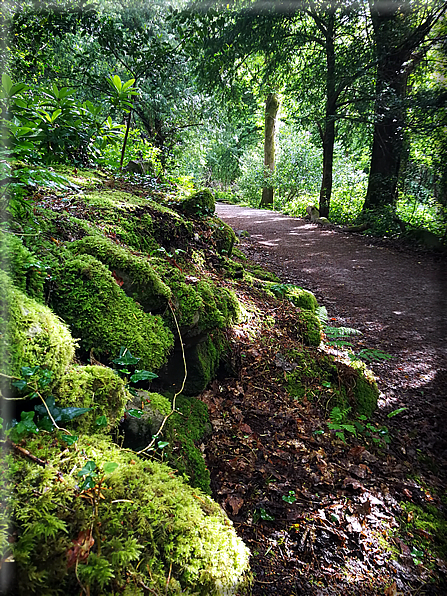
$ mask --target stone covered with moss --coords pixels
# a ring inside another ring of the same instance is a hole
[[[299,340],[305,345],[317,347],[320,345],[322,338],[322,328],[321,323],[317,316],[308,310],[302,310],[298,313],[297,320],[297,332]]]
[[[101,356],[109,361],[118,356],[121,347],[127,347],[135,357],[139,357],[141,368],[154,371],[161,367],[166,360],[173,344],[173,335],[160,318],[144,312],[135,301],[126,295],[113,276],[111,271],[102,263],[90,255],[81,255],[67,260],[57,273],[57,285],[52,295],[52,307],[71,327],[73,335],[80,338],[81,346],[86,351],[94,350],[96,357]]]
[[[182,212],[189,216],[206,216],[213,215],[215,211],[215,201],[214,196],[210,189],[205,188],[184,199],[180,205],[180,208]]]
[[[149,591],[160,594],[210,596],[243,594],[249,591],[249,552],[234,530],[231,522],[216,503],[198,489],[189,488],[167,465],[142,460],[133,453],[121,449],[107,439],[96,436],[80,437],[76,445],[69,446],[49,433],[28,438],[24,445],[29,452],[48,462],[45,467],[11,452],[2,464],[2,478],[10,477],[10,482],[1,486],[2,501],[8,500],[10,523],[0,523],[4,544],[9,551],[1,556],[13,556],[16,567],[16,588],[19,594],[44,594],[51,596],[84,592],[94,596],[113,594],[132,594],[143,596]],[[89,472],[84,470],[87,463],[94,488],[88,489],[82,485]],[[16,538],[8,542],[8,532]]]
[[[91,255],[106,265],[112,272],[126,294],[138,302],[147,313],[162,306],[164,311],[167,305],[167,301],[172,295],[171,290],[161,279],[146,256],[136,254],[125,248],[117,245],[107,238],[96,236],[86,236],[80,240],[72,243],[69,248],[74,253]]]
[[[46,270],[43,264],[33,253],[24,246],[20,238],[12,233],[10,233],[0,230],[0,268],[8,273],[16,287],[38,301],[42,301],[43,297],[43,286],[46,275]]]
[[[234,245],[236,241],[236,235],[230,226],[217,217],[210,217],[207,221],[211,229],[211,238],[218,253],[230,257],[232,253]]]
[[[285,297],[289,300],[296,306],[302,309],[308,310],[314,313],[318,307],[318,303],[313,293],[297,286],[291,286],[285,293]]]
[[[379,393],[378,388],[373,375],[361,361],[354,362],[350,365],[337,361],[332,355],[314,350],[304,350],[302,351],[294,351],[289,355],[294,371],[287,373],[286,387],[288,391],[294,398],[299,400],[306,399],[312,401],[324,403],[325,409],[329,411],[335,407],[345,410],[350,408],[353,413],[370,416],[375,410]]]
[[[75,407],[88,408],[92,410],[75,419],[73,424],[83,432],[88,433],[99,431],[104,432],[116,427],[124,414],[125,407],[131,397],[125,387],[124,381],[110,368],[101,366],[71,366],[60,379],[53,391],[58,407]],[[104,415],[108,421],[106,427],[96,425],[96,418]]]
[[[21,378],[21,368],[39,366],[46,368],[53,373],[54,378],[61,376],[72,360],[74,355],[75,343],[66,324],[61,321],[49,308],[29,297],[13,285],[12,281],[5,272],[0,271],[0,285],[2,289],[0,296],[0,364],[2,373]]]

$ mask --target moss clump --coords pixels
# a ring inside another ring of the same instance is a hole
[[[88,433],[94,432],[99,429],[95,423],[97,416],[105,416],[107,420],[107,428],[101,427],[99,431],[110,430],[117,426],[124,413],[125,407],[131,397],[125,388],[125,383],[112,369],[100,366],[73,366],[63,375],[54,390],[57,404],[61,407],[74,407],[91,408],[91,411],[74,420],[72,424],[83,432]]]
[[[213,194],[209,189],[206,188],[198,192],[183,200],[180,206],[182,212],[189,216],[208,216],[214,214],[215,210],[215,200]]]
[[[447,520],[444,512],[435,506],[428,504],[423,508],[413,503],[403,502],[401,504],[404,514],[403,529],[411,534],[412,539],[416,541],[418,546],[429,551],[445,560],[447,557]]]
[[[308,310],[314,313],[318,307],[318,303],[313,293],[309,291],[296,286],[288,288],[284,296],[291,301],[294,305],[302,309]]]
[[[0,364],[2,373],[21,378],[21,368],[26,366],[30,367],[39,366],[44,367],[53,373],[55,378],[61,376],[73,358],[74,354],[75,343],[66,325],[47,307],[30,298],[14,286],[6,273],[0,271],[0,285],[2,289],[0,300]]]
[[[234,292],[220,287],[191,275],[187,276],[178,269],[168,265],[165,261],[158,260],[157,270],[163,280],[170,288],[172,292],[172,300],[178,322],[183,327],[182,332],[196,334],[200,332],[227,327],[232,321],[237,319],[239,311],[239,304]],[[171,315],[167,313],[168,321],[171,319]],[[170,325],[174,328],[172,321]]]
[[[301,310],[298,315],[297,320],[297,331],[299,339],[304,345],[317,347],[320,345],[322,338],[322,328],[321,323],[317,316],[307,310]]]
[[[377,406],[377,402],[379,394],[378,387],[373,374],[362,361],[355,360],[348,366],[341,363],[337,363],[339,374],[346,379],[345,381],[347,398],[350,406],[359,414],[371,416]]]
[[[239,594],[249,585],[249,551],[235,533],[231,523],[217,504],[199,490],[190,488],[177,477],[169,467],[159,463],[145,461],[98,436],[80,437],[76,445],[68,448],[50,435],[29,438],[24,447],[50,463],[44,468],[26,459],[8,455],[7,462],[11,479],[8,489],[10,522],[16,537],[9,546],[17,566],[17,591],[21,594],[45,594],[49,596],[79,593],[80,585],[92,596],[115,593],[144,593],[139,589],[144,585],[154,592],[164,593],[168,584],[170,595],[211,596]],[[81,497],[79,472],[89,462],[93,462],[98,472],[96,483],[105,475],[96,512],[89,499]],[[110,461],[119,465],[113,472],[104,474],[104,465]]]
[[[262,267],[257,265],[250,265],[245,267],[252,275],[254,277],[261,280],[265,280],[271,282],[279,283],[280,279],[272,272],[266,270]]]
[[[159,394],[142,390],[137,390],[135,395],[133,395],[128,405],[128,410],[135,409],[139,410],[139,417],[127,413],[120,427],[120,431],[124,436],[124,447],[138,451],[144,449],[152,440],[153,436],[158,433],[163,420],[172,410],[171,402],[165,397]]]
[[[108,269],[99,261],[88,254],[67,260],[58,272],[57,285],[52,296],[52,303],[56,312],[71,326],[74,335],[80,337],[82,347],[88,351],[93,348],[96,355],[103,355],[110,360],[117,357],[122,346],[128,348],[134,356],[141,358],[140,367],[149,370],[157,370],[164,363],[173,344],[173,335],[165,326],[160,318],[142,311],[135,302],[124,293]]]
[[[349,409],[355,414],[370,416],[377,407],[378,389],[372,374],[362,362],[353,362],[351,366],[339,362],[331,355],[315,351],[304,351],[300,352],[295,351],[288,355],[293,364],[294,370],[287,374],[286,388],[290,395],[296,399],[301,400],[305,398],[321,403],[328,412],[335,407],[345,410]]]
[[[32,298],[42,302],[43,294],[43,287],[46,275],[46,271],[44,266],[38,258],[23,245],[21,240],[12,233],[7,233],[0,230],[0,268],[6,271],[10,276],[15,286]]]
[[[182,474],[186,476],[190,485],[199,488],[207,494],[211,494],[210,485],[210,475],[201,452],[196,443],[204,438],[211,430],[207,408],[205,404],[196,398],[181,395],[176,398],[176,408],[181,414],[175,413],[168,419],[165,434],[166,438],[169,442],[168,451],[169,462]]]
[[[87,236],[82,239],[71,244],[70,248],[74,253],[88,254],[96,258],[111,269],[120,282],[125,293],[141,304],[146,312],[166,306],[168,299],[172,296],[169,288],[160,278],[146,257],[137,255],[105,238],[97,236]]]
[[[207,223],[211,226],[211,238],[218,253],[230,257],[232,253],[234,245],[236,241],[236,236],[232,228],[217,217],[213,217],[208,219]]]

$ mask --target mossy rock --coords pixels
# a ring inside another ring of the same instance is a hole
[[[245,266],[252,276],[258,279],[276,283],[280,283],[280,279],[272,272],[266,270],[262,267],[257,265],[249,265]]]
[[[210,473],[206,466],[202,453],[196,445],[206,436],[212,433],[207,406],[197,398],[180,395],[176,397],[176,412],[168,419],[164,435],[169,443],[167,450],[169,463],[177,469],[179,473],[185,475],[189,484],[193,487],[200,488],[204,493],[211,494],[210,483]]]
[[[308,310],[302,310],[298,313],[297,320],[297,331],[299,340],[305,345],[317,347],[320,345],[322,338],[322,326],[320,321],[317,316]]]
[[[84,433],[89,433],[97,431],[103,432],[116,428],[124,414],[125,408],[131,397],[125,387],[124,381],[110,368],[99,366],[72,366],[60,379],[54,390],[55,400],[59,407],[72,407],[91,408],[91,411],[74,420],[71,424]],[[95,423],[98,416],[106,416],[108,426],[99,428]]]
[[[215,376],[221,361],[228,348],[223,333],[216,330],[204,336],[192,337],[190,342],[185,341],[184,345],[187,373],[186,381],[182,390],[186,396],[198,396]],[[184,366],[182,352],[178,345],[167,364],[159,372],[159,379],[166,391],[180,390],[183,384],[184,376]]]
[[[2,501],[7,500],[9,518],[1,523],[4,544],[16,562],[15,588],[19,594],[44,594],[50,596],[79,593],[80,585],[92,596],[122,593],[145,594],[141,586],[148,586],[153,593],[165,593],[168,583],[170,595],[212,596],[248,593],[250,585],[249,551],[235,532],[230,521],[218,505],[198,489],[190,488],[166,465],[141,459],[134,453],[121,449],[106,438],[95,436],[80,437],[75,446],[68,447],[50,434],[30,437],[22,446],[49,463],[44,467],[14,453],[7,455],[2,465]],[[98,473],[94,481],[104,478],[96,516],[89,498],[81,498],[82,493],[80,472],[89,461]],[[15,539],[8,541],[8,527]],[[117,464],[116,470],[105,464]],[[5,485],[8,475],[11,481]]]
[[[353,414],[365,415],[369,417],[375,410],[379,393],[373,374],[362,362],[356,361],[349,365],[337,361],[332,355],[313,350],[304,350],[300,351],[294,351],[288,356],[294,371],[287,373],[286,388],[290,395],[298,400],[307,399],[311,401],[324,403],[324,407],[328,411],[335,407],[345,410],[350,409]]]
[[[21,378],[21,368],[38,366],[46,368],[53,373],[54,380],[62,375],[74,357],[75,343],[66,324],[59,319],[48,307],[37,302],[15,287],[8,275],[0,270],[0,283],[2,290],[0,300],[0,370],[5,374]]]
[[[173,345],[173,335],[160,318],[144,312],[120,287],[106,266],[90,255],[83,255],[67,260],[57,273],[57,285],[52,295],[52,304],[55,310],[71,327],[73,334],[80,338],[82,348],[87,351],[94,349],[95,355],[104,357],[109,361],[118,356],[121,347],[127,347],[133,355],[140,358],[139,366],[143,369],[154,371],[163,365]]]
[[[16,236],[12,233],[8,233],[0,230],[0,267],[9,274],[15,286],[30,297],[39,301],[43,301],[43,288],[46,275],[46,269],[42,262],[29,250],[24,246],[20,238]]]
[[[206,216],[213,215],[215,211],[215,201],[214,196],[210,189],[206,188],[198,192],[183,200],[179,206],[182,212],[189,216]]]
[[[216,329],[222,329],[228,326],[238,318],[240,310],[238,301],[235,294],[230,290],[218,286],[211,282],[192,275],[188,275],[163,261],[159,260],[157,267],[157,271],[165,283],[172,291],[172,301],[177,319],[185,338]],[[168,311],[165,318],[172,329],[176,328],[171,315]]]
[[[144,449],[152,440],[153,436],[157,434],[165,417],[171,412],[172,408],[170,400],[162,395],[158,393],[141,390],[136,390],[136,395],[133,395],[127,406],[128,411],[125,418],[120,427],[120,431],[124,437],[124,446],[137,451]],[[138,417],[128,412],[132,409],[139,410]]]
[[[218,218],[217,217],[213,217],[208,220],[211,230],[211,238],[218,253],[226,256],[231,257],[234,245],[236,241],[236,235],[230,226]]]
[[[285,293],[285,297],[289,300],[296,306],[302,309],[309,310],[314,314],[318,307],[318,303],[313,293],[309,291],[299,287],[289,287]]]
[[[119,246],[106,238],[98,236],[87,236],[82,239],[71,244],[69,249],[76,254],[88,254],[95,257],[110,269],[115,279],[126,294],[138,302],[143,308],[147,312],[166,308],[168,300],[172,294],[170,289],[161,279],[148,260],[147,256],[137,255],[123,247]]]

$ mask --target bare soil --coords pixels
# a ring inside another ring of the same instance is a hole
[[[214,494],[251,548],[255,595],[355,595],[395,594],[446,595],[445,562],[435,554],[442,545],[445,528],[431,533],[421,529],[416,514],[407,511],[417,506],[424,511],[434,506],[445,520],[445,489],[447,485],[447,349],[447,274],[445,258],[392,243],[321,226],[273,212],[218,203],[216,213],[240,235],[239,249],[251,260],[276,273],[283,283],[294,283],[314,292],[320,304],[326,306],[332,325],[358,328],[363,335],[351,339],[354,351],[369,347],[387,353],[393,358],[367,363],[377,376],[381,393],[374,425],[386,425],[392,438],[390,445],[370,445],[351,439],[345,444],[314,432],[323,425],[313,405],[292,403],[271,371],[277,347],[268,348],[265,341],[255,345],[242,338],[237,349],[241,364],[239,375],[215,382],[202,397],[209,405],[214,434],[204,449],[213,479]],[[277,324],[272,332],[278,342],[287,343],[291,313],[285,307],[274,312]],[[388,419],[387,414],[401,407],[405,411]],[[281,498],[292,494],[293,504]],[[274,307],[264,302],[266,314]]]

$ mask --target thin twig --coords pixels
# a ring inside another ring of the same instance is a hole
[[[179,391],[175,393],[172,404],[172,408],[170,413],[166,415],[162,422],[160,427],[150,443],[143,449],[137,452],[138,456],[139,455],[151,449],[159,436],[165,425],[170,416],[176,411],[176,399],[182,392],[184,388],[186,382],[187,374],[187,370],[185,354],[184,347],[180,330],[177,319],[175,315],[174,310],[172,306],[171,301],[167,301],[172,314],[177,330],[179,336],[182,353],[183,362],[184,366],[184,376],[183,380],[182,385]]]

